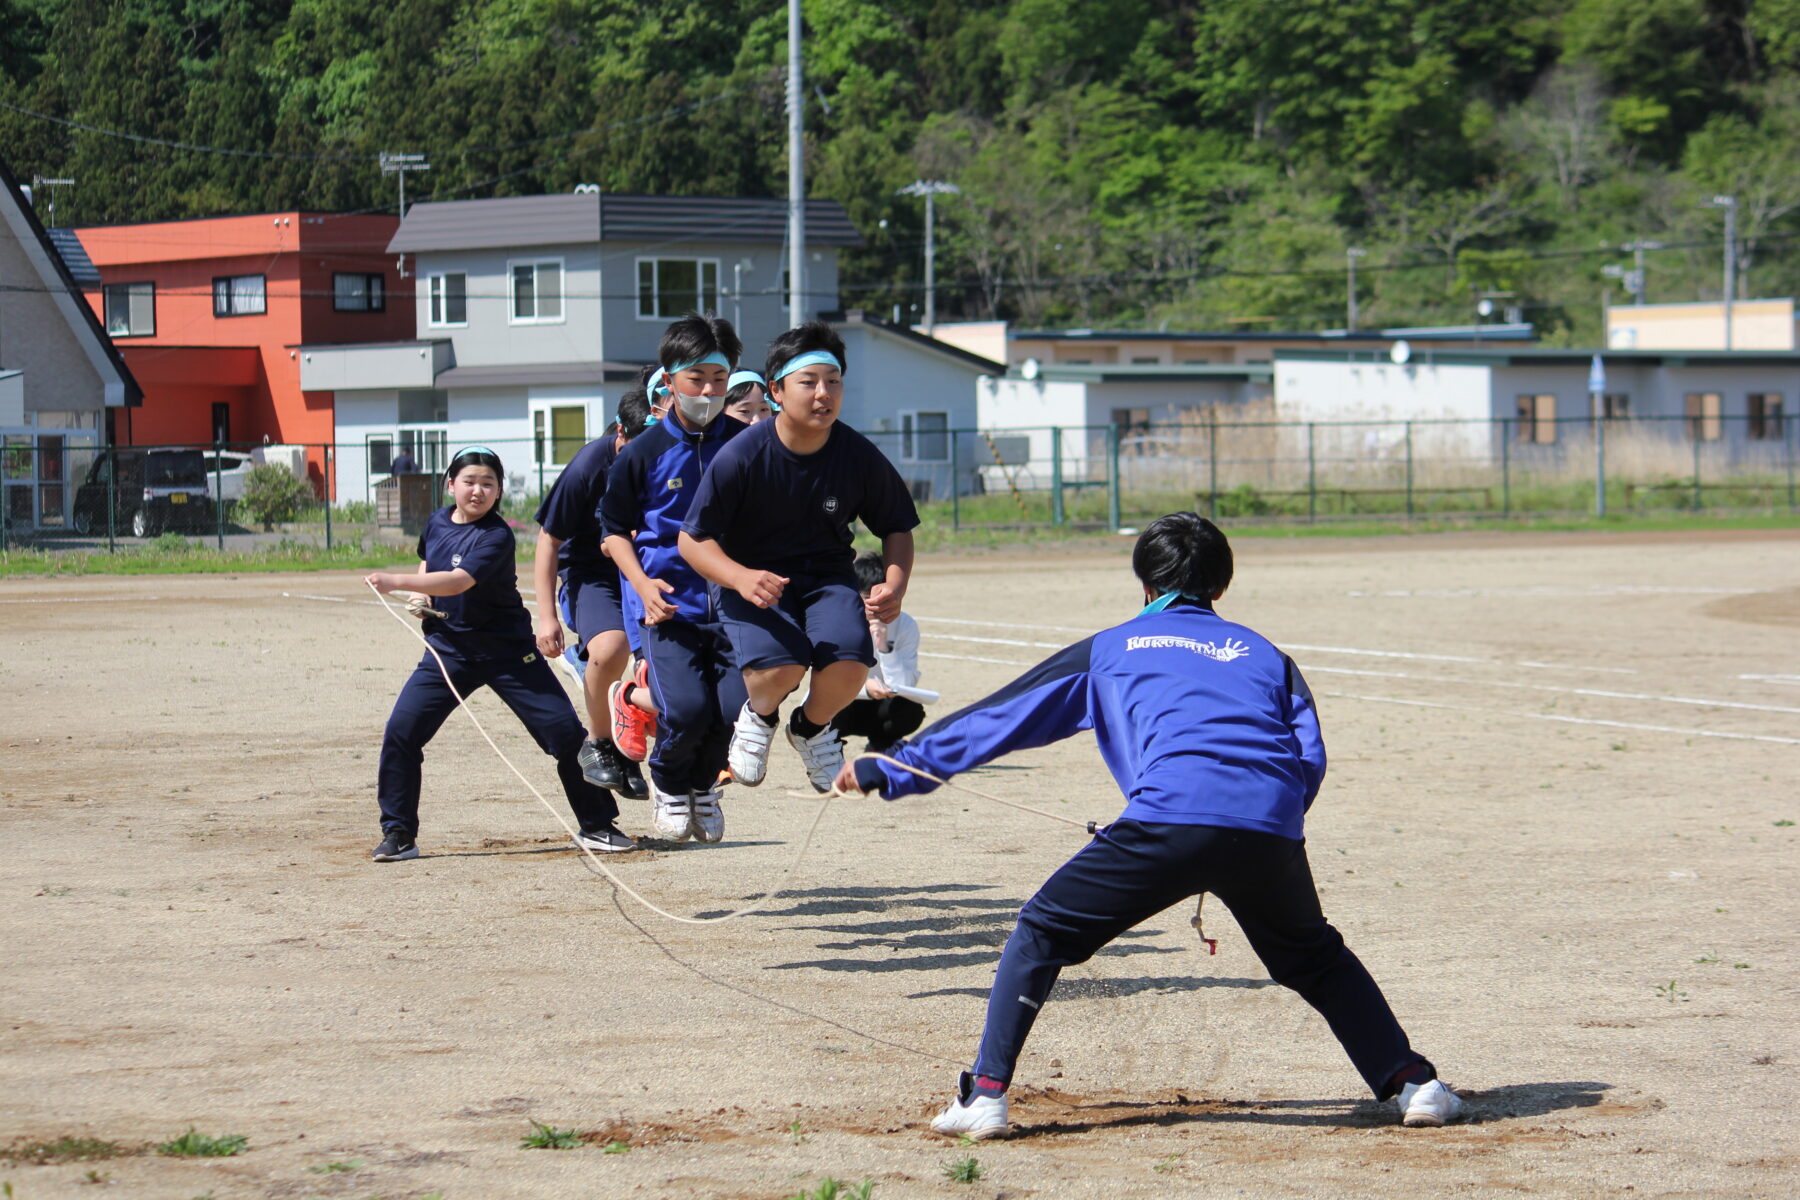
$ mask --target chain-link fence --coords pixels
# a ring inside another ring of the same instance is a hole
[[[1189,420],[1171,424],[985,429],[924,428],[870,434],[908,483],[927,521],[948,529],[1047,526],[1112,530],[1187,507],[1217,518],[1299,522],[1455,517],[1473,520],[1537,515],[1800,512],[1800,442],[1793,420],[1767,413],[1759,417],[1696,416],[1674,418],[1331,422]],[[379,540],[403,547],[444,499],[441,472],[464,442],[442,430],[400,443],[109,447],[84,434],[12,436],[0,448],[0,543],[111,549],[171,534],[244,549],[281,540],[311,544]],[[538,437],[484,440],[507,466],[503,514],[523,528],[583,441]]]

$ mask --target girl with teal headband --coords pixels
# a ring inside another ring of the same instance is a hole
[[[808,693],[791,714],[786,733],[816,790],[827,791],[843,759],[843,743],[832,721],[860,693],[874,659],[870,620],[890,622],[898,615],[913,561],[912,533],[919,520],[907,485],[880,450],[838,418],[843,396],[844,344],[831,327],[817,321],[784,333],[771,344],[766,365],[777,416],[747,429],[720,452],[699,487],[680,537],[681,554],[717,587],[719,606],[748,695],[733,727],[728,763],[735,781],[750,787],[763,780],[781,703],[811,674]],[[853,570],[852,524],[859,520],[883,541],[883,577],[864,602]]]
[[[726,413],[747,425],[753,425],[772,416],[776,410],[768,398],[768,388],[763,376],[754,370],[741,369],[730,375],[726,397]]]

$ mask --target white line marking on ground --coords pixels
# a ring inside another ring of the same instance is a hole
[[[1310,665],[1302,665],[1303,672],[1359,675],[1418,680],[1429,683],[1544,691],[1556,693],[1602,698],[1645,701],[1779,713],[1800,714],[1800,707],[1770,705],[1713,699],[1568,687],[1512,681],[1467,679],[1468,678],[1412,675],[1402,672],[1380,672]]]
[[[1012,623],[988,620],[972,620],[920,615],[913,613],[916,620],[941,624],[964,625],[987,628],[1027,630],[1053,632],[1066,632],[1087,636],[1097,631],[1094,627],[1084,628],[1031,624]]]
[[[1283,649],[1322,653],[1333,653],[1349,655],[1477,664],[1491,664],[1497,661],[1489,658],[1409,652],[1375,650],[1293,643],[1283,643]]]
[[[114,596],[5,598],[0,599],[0,603],[19,604],[109,603],[140,602],[148,600],[159,600],[163,597],[153,595],[123,594]]]
[[[945,634],[934,634],[935,640],[964,642],[1034,648],[1063,649],[1067,644],[1060,642],[1042,642],[1012,639],[974,637],[965,635]]]
[[[311,594],[282,592],[283,597],[304,599],[327,602],[342,603],[350,603],[350,598]],[[376,603],[373,601],[360,601],[364,603]]]
[[[1740,674],[1736,678],[1747,681],[1773,683],[1790,686],[1800,686],[1800,674]]]
[[[1600,598],[1623,595],[1736,595],[1751,594],[1759,589],[1692,586],[1615,585],[1609,586],[1594,585],[1586,588],[1552,587],[1407,589],[1385,590],[1351,590],[1344,594],[1356,598],[1456,598],[1479,597],[1525,598]]]
[[[918,657],[940,659],[959,662],[975,662],[1009,666],[1022,668],[1036,665],[1029,662],[972,656],[948,654],[942,654],[920,651]]]
[[[1794,738],[1675,727],[1505,710],[1478,706],[1349,693],[1323,692],[1321,694],[1330,697],[1435,709],[1493,714],[1528,720],[1544,720],[1565,723],[1735,740],[1743,740],[1800,746],[1800,738]]]

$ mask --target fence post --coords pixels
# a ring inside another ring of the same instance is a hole
[[[1500,420],[1502,444],[1502,517],[1510,517],[1510,446],[1512,438],[1510,419],[1502,417]]]
[[[1406,449],[1405,464],[1405,490],[1406,513],[1409,519],[1414,515],[1414,464],[1413,441],[1413,422],[1409,420],[1405,422],[1405,445]]]
[[[333,443],[326,443],[323,450],[324,460],[324,468],[322,485],[324,494],[325,514],[325,543],[328,555],[333,547],[332,499],[334,474],[333,473]]]
[[[107,488],[107,537],[109,554],[116,552],[116,520],[117,476],[119,468],[115,445],[109,444],[106,448],[109,464],[109,472],[106,478]]]
[[[1693,508],[1696,513],[1701,512],[1702,500],[1701,483],[1702,433],[1704,426],[1704,416],[1690,423],[1693,448]]]
[[[1315,441],[1316,423],[1309,422],[1307,426],[1308,434],[1308,481],[1309,523],[1316,523],[1317,511],[1316,464],[1316,446]]]
[[[953,431],[950,438],[951,466],[951,510],[953,531],[960,531],[960,442],[957,431]]]
[[[1790,416],[1786,422],[1788,434],[1787,441],[1788,452],[1787,457],[1788,494],[1790,511],[1800,512],[1800,502],[1797,502],[1796,485],[1796,453],[1800,448],[1800,436],[1796,436],[1796,421]]]
[[[222,484],[222,457],[224,446],[222,441],[215,441],[215,476],[213,493],[214,497],[216,540],[218,549],[222,553],[224,549],[224,502]]]
[[[1218,420],[1217,408],[1209,409],[1209,519],[1216,521],[1218,517]]]
[[[1120,448],[1119,425],[1110,423],[1107,427],[1107,443],[1109,466],[1108,501],[1108,526],[1110,531],[1117,532],[1121,525],[1120,468]]]
[[[1055,526],[1064,525],[1066,518],[1064,503],[1061,444],[1061,427],[1051,427],[1052,473],[1052,521]]]

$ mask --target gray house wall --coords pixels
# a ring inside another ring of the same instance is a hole
[[[886,454],[909,485],[923,485],[916,490],[934,499],[948,498],[953,479],[962,495],[975,488],[978,440],[972,432],[957,434],[953,460],[941,462],[912,461],[902,457],[902,412],[946,412],[949,429],[971,431],[976,427],[977,384],[984,372],[978,366],[868,325],[849,322],[837,327],[849,358],[841,419],[871,438]]]
[[[597,244],[579,245],[421,252],[413,257],[417,299],[417,332],[420,339],[449,338],[457,366],[512,365],[601,361],[603,357],[600,256]],[[511,264],[560,258],[563,265],[563,317],[559,320],[517,324],[511,320]],[[467,276],[467,326],[433,326],[430,322],[430,275],[459,271]]]
[[[783,247],[722,242],[635,243],[603,241],[600,263],[605,295],[603,306],[605,359],[620,362],[649,362],[656,359],[658,340],[671,318],[638,316],[638,263],[640,259],[710,259],[718,262],[720,295],[717,314],[733,322],[743,343],[743,365],[761,371],[768,342],[789,327],[785,293],[780,291],[786,262]],[[805,284],[809,314],[837,309],[838,268],[836,248],[810,250]],[[735,263],[746,264],[741,273],[742,296],[732,296]]]
[[[114,387],[113,405],[123,404],[123,387],[110,372],[104,374],[96,361],[105,362],[103,355],[74,332],[82,320],[76,307],[85,302],[62,291],[55,273],[44,271],[42,248],[34,241],[24,242],[18,232],[24,221],[0,222],[0,279],[19,287],[0,289],[0,368],[23,370],[23,411],[99,413],[108,404],[107,385]]]

